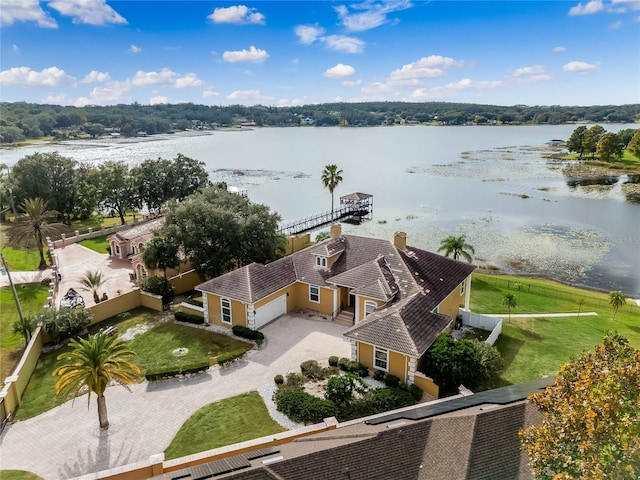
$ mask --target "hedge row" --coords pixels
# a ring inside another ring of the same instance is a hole
[[[195,324],[203,324],[205,319],[196,315],[189,314],[179,311],[174,312],[174,314],[176,321],[178,321],[185,322]]]
[[[233,362],[237,359],[242,357],[245,353],[245,349],[237,349],[232,351],[223,353],[217,356],[217,361],[218,365],[223,366]]]
[[[356,361],[352,361],[348,359],[343,357],[338,360],[337,365],[342,371],[356,373],[361,377],[366,377],[370,374],[368,368],[364,365]],[[333,358],[330,358],[330,366],[333,361]]]
[[[203,308],[204,306],[203,301],[195,299],[189,298],[184,302],[186,303]]]
[[[329,417],[335,417],[339,410],[333,402],[316,397],[298,388],[284,387],[280,387],[275,394],[276,405],[278,410],[286,415],[294,421],[302,423],[318,423]]]
[[[210,366],[209,361],[204,361],[176,367],[178,369],[163,369],[165,370],[150,369],[145,372],[145,376],[146,380],[151,381],[171,377],[178,375],[182,375],[196,373],[207,370]]]
[[[256,341],[257,345],[261,345],[264,339],[264,333],[242,326],[237,325],[232,327],[232,331],[234,335]]]

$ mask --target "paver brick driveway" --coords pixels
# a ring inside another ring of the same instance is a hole
[[[208,372],[187,378],[132,385],[130,393],[120,386],[109,387],[105,393],[111,426],[105,433],[99,430],[94,396],[87,411],[86,396],[76,399],[74,407],[68,402],[34,418],[9,425],[0,438],[2,469],[21,469],[31,471],[46,479],[70,478],[140,461],[147,461],[151,455],[163,452],[186,419],[203,406],[222,399],[255,390],[263,385],[272,383],[275,375],[299,370],[300,362],[311,359],[326,362],[329,356],[350,357],[350,344],[342,335],[346,328],[327,321],[309,319],[294,315],[286,315],[262,328],[267,340],[260,350],[254,350],[237,363],[223,369],[214,366]]]

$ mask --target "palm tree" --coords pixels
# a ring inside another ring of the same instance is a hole
[[[452,235],[442,239],[438,252],[444,251],[447,257],[451,254],[453,254],[453,258],[456,260],[461,256],[470,263],[472,262],[472,258],[471,254],[475,254],[475,250],[473,246],[467,243],[465,235],[456,236]]]
[[[36,322],[33,317],[21,317],[12,323],[12,328],[14,333],[19,333],[22,335],[25,342],[25,348],[31,339],[34,330],[34,326]]]
[[[510,324],[511,313],[511,310],[517,308],[518,306],[518,301],[515,295],[511,293],[507,293],[503,296],[502,301],[502,305],[508,308],[508,320]]]
[[[123,386],[129,390],[128,385],[138,380],[140,375],[140,369],[127,360],[136,353],[127,348],[126,344],[115,337],[102,334],[96,334],[86,339],[72,340],[69,344],[73,349],[69,352],[63,353],[57,357],[63,364],[54,370],[53,374],[60,377],[56,383],[56,395],[64,399],[74,398],[88,391],[88,407],[92,391],[97,395],[97,405],[100,428],[105,429],[109,427],[106,404],[104,393],[108,385],[113,381]]]
[[[64,225],[60,223],[48,223],[47,219],[58,216],[59,212],[52,210],[47,210],[46,202],[41,198],[37,197],[32,199],[25,199],[20,206],[25,215],[22,219],[18,220],[9,230],[9,242],[16,246],[24,246],[29,247],[34,240],[40,254],[40,260],[39,269],[45,269],[47,265],[44,255],[44,242],[46,237],[52,237],[57,236],[64,230]]]
[[[612,320],[614,320],[617,313],[618,309],[626,304],[626,297],[622,291],[613,291],[609,293],[609,304],[614,308],[614,314]]]
[[[78,281],[83,285],[83,289],[87,291],[91,291],[93,295],[94,300],[96,304],[100,302],[100,298],[97,290],[105,284],[106,280],[101,271],[86,271],[84,275]]]
[[[331,209],[332,217],[333,219],[334,205],[334,198],[333,194],[335,189],[343,180],[342,175],[343,171],[338,169],[337,165],[333,164],[325,165],[324,171],[323,169],[321,180],[325,188],[328,188],[331,194]]]

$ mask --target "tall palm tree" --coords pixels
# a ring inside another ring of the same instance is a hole
[[[91,393],[95,393],[97,397],[97,405],[100,429],[108,429],[109,425],[107,414],[106,402],[104,394],[107,386],[113,381],[123,386],[129,390],[128,385],[138,380],[140,375],[140,369],[128,361],[135,353],[127,348],[126,344],[115,337],[102,334],[96,334],[86,339],[72,340],[69,345],[74,349],[58,356],[58,360],[63,362],[52,374],[60,377],[56,383],[56,395],[64,399],[74,398],[88,391],[88,407],[90,401]]]
[[[83,289],[92,292],[94,300],[96,304],[100,302],[100,298],[98,293],[98,289],[103,286],[106,281],[106,279],[101,271],[96,270],[94,271],[86,271],[83,276],[78,281],[83,285]]]
[[[342,176],[343,171],[338,169],[337,165],[333,164],[325,165],[324,171],[323,169],[321,180],[325,188],[328,188],[331,194],[331,212],[333,218],[334,206],[334,196],[333,194],[335,189],[343,180]]]
[[[609,304],[614,308],[614,314],[612,319],[614,320],[617,313],[618,309],[626,304],[626,297],[622,291],[613,291],[609,293]]]
[[[60,235],[64,228],[64,225],[60,223],[48,223],[47,220],[58,216],[60,212],[53,210],[47,210],[46,202],[41,198],[37,197],[32,199],[25,199],[20,206],[25,215],[9,228],[9,242],[16,246],[24,246],[29,247],[33,241],[38,249],[40,256],[40,260],[39,269],[45,269],[47,265],[44,255],[44,242],[46,237],[52,237]]]
[[[25,347],[27,346],[33,334],[36,321],[33,317],[21,317],[12,323],[12,328],[14,333],[19,333],[22,335],[25,342]]]
[[[515,295],[511,293],[507,293],[503,296],[502,301],[502,305],[508,308],[508,320],[510,324],[511,314],[511,310],[517,308],[518,306],[518,301]]]
[[[453,254],[453,258],[457,260],[461,256],[470,263],[472,262],[472,258],[471,254],[475,254],[475,250],[473,246],[467,243],[465,235],[456,236],[452,235],[442,239],[438,252],[444,251],[446,257]]]

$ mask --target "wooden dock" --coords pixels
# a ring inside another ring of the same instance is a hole
[[[332,211],[324,211],[304,218],[289,222],[282,223],[278,231],[285,235],[295,235],[316,230],[340,221],[359,223],[372,218],[373,210],[373,195],[357,192],[344,196],[340,197],[340,204]]]

